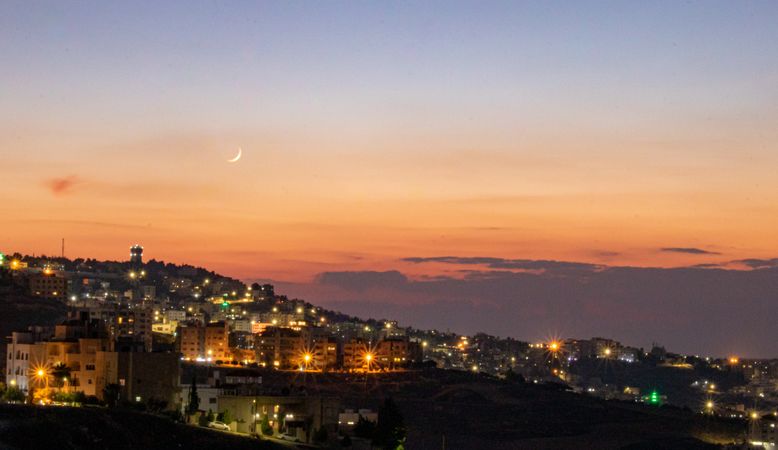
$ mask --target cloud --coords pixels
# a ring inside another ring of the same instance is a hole
[[[441,256],[439,257],[411,257],[403,258],[402,261],[418,264],[425,263],[440,263],[458,265],[479,265],[494,269],[533,271],[545,273],[551,275],[563,275],[571,273],[586,272],[592,272],[603,269],[604,266],[588,263],[547,260],[513,259],[498,258],[492,257],[471,257]]]
[[[766,259],[753,259],[746,259],[733,261],[734,263],[738,263],[743,264],[753,269],[778,268],[778,258]]]
[[[408,284],[408,278],[398,271],[388,271],[384,272],[372,271],[364,271],[362,272],[325,272],[318,275],[314,281],[318,284],[332,286],[362,291],[374,288],[398,288]]]
[[[462,269],[464,276],[441,276],[411,279],[399,271],[375,272],[324,272],[311,283],[275,283],[278,291],[351,314],[398,319],[404,325],[470,334],[482,331],[492,334],[528,340],[541,339],[555,332],[566,337],[585,338],[604,335],[631,345],[650,347],[652,342],[658,342],[675,351],[692,354],[719,355],[736,354],[765,357],[778,353],[778,331],[772,322],[778,314],[778,259],[772,260],[747,260],[751,265],[760,268],[773,264],[777,269],[750,270],[679,268],[603,267],[595,271],[565,272],[567,276],[554,276],[528,271]],[[501,258],[482,258],[474,260],[488,264],[503,263]],[[434,261],[462,262],[458,258],[444,257]],[[414,261],[426,262],[427,258],[413,258]]]
[[[702,249],[690,247],[666,247],[659,250],[662,252],[681,253],[685,254],[702,255],[719,255],[722,253],[710,251]]]
[[[77,176],[73,175],[67,175],[69,176],[58,178],[52,178],[47,180],[46,179],[44,183],[54,195],[60,196],[61,195],[65,195],[71,192],[75,185],[79,184],[81,181]]]

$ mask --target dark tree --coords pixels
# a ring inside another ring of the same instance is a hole
[[[322,426],[316,430],[313,436],[313,441],[318,444],[320,444],[325,443],[328,439],[328,433],[327,429]]]
[[[120,385],[113,383],[107,385],[103,390],[104,401],[108,407],[114,407],[118,403],[120,391]]]
[[[192,415],[196,413],[199,409],[199,405],[200,401],[199,397],[197,393],[196,379],[193,375],[192,382],[190,387],[189,396],[189,402],[187,408],[187,414]]]
[[[54,385],[60,387],[64,385],[64,381],[70,377],[71,373],[71,369],[63,362],[59,362],[52,367],[51,372],[51,376],[54,381]]]
[[[261,427],[260,425],[261,430],[264,435],[273,435],[273,429],[270,425],[268,416],[269,415],[265,414],[261,422]]]
[[[373,440],[373,444],[385,450],[395,450],[402,447],[405,440],[406,432],[404,421],[399,409],[391,398],[387,398],[382,406],[379,410],[377,422]]]
[[[354,428],[354,432],[355,436],[362,438],[368,439],[372,439],[374,436],[376,426],[374,422],[369,421],[360,415],[357,423]]]

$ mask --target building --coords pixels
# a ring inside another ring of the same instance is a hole
[[[258,301],[266,301],[270,300],[275,299],[274,286],[270,284],[266,284],[260,285],[256,284],[252,286],[252,293],[253,300]]]
[[[294,369],[306,363],[305,358],[305,343],[301,331],[297,331],[286,327],[267,327],[263,333],[256,336],[254,345],[255,351],[255,360],[264,366],[285,369]]]
[[[40,273],[31,275],[28,279],[30,295],[37,297],[65,301],[67,294],[68,283],[67,278],[60,274],[47,269]]]
[[[137,244],[130,248],[130,263],[137,265],[143,265],[143,247]]]
[[[310,347],[313,365],[312,369],[326,371],[337,368],[338,364],[338,343],[335,338],[328,336],[313,337]]]
[[[368,368],[374,356],[374,351],[368,343],[358,339],[353,339],[342,344],[342,352],[343,356],[342,363],[343,368],[347,370],[364,369]]]
[[[210,323],[205,326],[205,354],[210,358],[217,360],[226,360],[230,359],[229,342],[229,328],[227,322],[216,322],[214,323]]]
[[[338,426],[337,422],[340,409],[340,400],[334,397],[312,396],[254,396],[220,395],[218,399],[218,413],[229,409],[237,423],[237,431],[247,433],[259,433],[260,424],[266,416],[275,433],[283,433],[294,436],[300,441],[306,443],[312,443],[314,432],[321,428],[327,429],[332,435],[336,435]]]
[[[226,322],[216,322],[205,325],[198,323],[192,323],[179,327],[178,332],[178,342],[179,350],[185,360],[227,360],[231,358],[229,347],[229,330]]]
[[[45,358],[45,346],[36,343],[35,335],[30,332],[13,332],[7,345],[6,375],[5,380],[7,385],[17,387],[23,391],[27,391],[31,385],[31,381],[35,371],[35,367],[42,365]]]
[[[375,423],[377,423],[378,417],[378,413],[368,409],[359,409],[357,412],[352,409],[347,409],[338,415],[338,433],[352,435],[355,426],[356,426],[360,419]]]
[[[394,370],[404,367],[413,362],[417,362],[422,360],[422,353],[420,344],[417,342],[412,342],[407,339],[397,338],[391,338],[379,341],[375,353],[375,361],[380,369]]]
[[[177,353],[127,352],[113,352],[105,355],[106,367],[116,367],[115,377],[106,370],[108,380],[114,380],[119,387],[119,399],[128,402],[148,403],[149,401],[164,402],[165,406],[163,409],[177,409],[180,373],[180,362]]]
[[[753,420],[749,428],[749,445],[757,447],[761,447],[765,449],[774,450],[778,447],[778,427],[774,414],[772,417],[768,416],[764,416],[757,420]]]
[[[153,339],[152,327],[153,323],[153,313],[151,307],[134,307],[126,305],[111,305],[89,308],[83,308],[69,313],[68,318],[82,320],[99,320],[105,328],[112,343],[112,349],[122,350],[116,347],[118,342],[132,342],[141,344],[145,351],[151,351]]]
[[[143,300],[146,301],[152,300],[153,301],[156,297],[156,287],[152,285],[146,285],[142,286],[142,292]]]

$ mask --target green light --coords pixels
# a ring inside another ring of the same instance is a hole
[[[660,398],[658,392],[655,390],[651,392],[649,400],[649,403],[653,404],[657,404],[660,402]]]
[[[221,308],[224,309],[228,309],[230,305],[230,303],[226,301],[225,301],[221,304]]]

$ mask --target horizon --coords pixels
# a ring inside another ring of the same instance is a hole
[[[154,259],[200,266],[242,280],[270,280],[292,296],[364,315],[370,311],[424,327],[540,339],[551,334],[606,335],[640,347],[653,340],[679,352],[778,357],[778,332],[769,319],[778,316],[778,217],[778,128],[778,4],[763,2],[647,3],[610,1],[575,4],[524,2],[389,4],[232,3],[227,5],[183,2],[124,4],[40,2],[0,3],[0,141],[2,192],[0,251],[57,255],[64,237],[67,255],[123,260],[129,245],[139,241]]]
[[[747,345],[737,338],[712,347],[682,341],[675,337],[666,343],[660,337],[669,331],[680,331],[672,322],[670,330],[641,336],[621,331],[583,331],[596,329],[609,330],[609,319],[595,327],[588,323],[584,329],[578,328],[581,321],[560,318],[559,312],[532,318],[542,325],[531,327],[532,333],[522,334],[513,325],[497,327],[502,333],[470,319],[479,314],[479,308],[511,297],[499,290],[496,298],[484,300],[473,295],[452,300],[443,297],[451,294],[447,285],[439,286],[438,290],[423,288],[427,295],[411,296],[411,302],[397,303],[389,299],[409,285],[442,282],[454,282],[459,290],[463,285],[499,282],[521,282],[504,278],[516,275],[545,281],[580,282],[579,276],[627,271],[627,276],[634,275],[653,277],[651,283],[696,283],[687,276],[673,277],[674,272],[693,271],[701,274],[719,271],[741,274],[756,273],[761,281],[768,280],[768,289],[773,285],[778,286],[778,260],[763,260],[753,259],[731,262],[739,264],[716,267],[683,266],[666,268],[652,267],[594,265],[567,261],[522,260],[496,261],[486,257],[488,265],[524,265],[526,270],[521,272],[499,271],[485,271],[475,276],[473,270],[459,277],[409,277],[397,270],[352,272],[346,271],[323,272],[305,283],[263,278],[240,278],[213,268],[204,262],[173,261],[147,254],[144,247],[144,260],[196,267],[238,280],[248,285],[255,282],[274,284],[280,294],[310,302],[316,305],[364,319],[397,320],[400,324],[418,329],[432,329],[471,336],[480,332],[500,337],[509,337],[527,342],[545,342],[554,339],[585,339],[597,337],[612,338],[627,345],[645,349],[657,345],[679,354],[717,358],[726,358],[736,355],[742,359],[776,359],[775,344],[763,341],[764,346]],[[460,317],[445,317],[443,322],[430,320],[432,310],[447,307],[468,307],[470,312]],[[107,259],[65,255],[65,259],[72,261],[80,258],[111,262],[128,262],[123,258]],[[564,307],[569,298],[550,298],[543,299],[559,303],[556,308]],[[607,284],[604,298],[598,298],[598,303],[613,303],[619,297],[607,298]],[[21,255],[27,257],[54,259],[60,257],[45,254]],[[771,315],[750,319],[764,321],[768,330]],[[457,257],[443,257],[447,264],[458,264]],[[484,258],[475,262],[465,257],[465,264],[477,266]],[[655,317],[637,317],[638,321],[656,321]],[[762,284],[755,283],[756,291],[764,294]],[[700,334],[701,342],[708,342],[711,336]],[[527,306],[504,304],[499,308]],[[420,316],[414,308],[428,312]],[[654,286],[644,286],[637,289],[650,289]],[[695,314],[686,314],[691,320]],[[426,261],[414,261],[417,265]],[[624,279],[616,284],[625,284]],[[547,318],[553,319],[550,326]],[[703,291],[703,286],[695,286]]]

